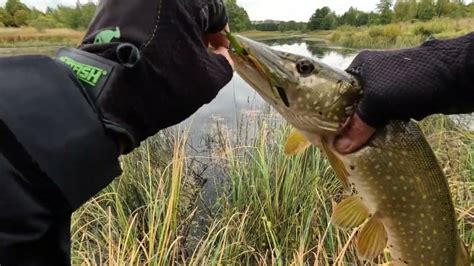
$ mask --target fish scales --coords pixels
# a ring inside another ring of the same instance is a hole
[[[451,198],[447,181],[430,147],[418,126],[411,122],[392,122],[375,136],[367,147],[356,153],[342,157],[349,173],[349,181],[353,182],[358,194],[369,208],[369,212],[381,219],[387,231],[389,248],[395,265],[451,265],[456,259],[456,254],[458,243],[455,212]]]

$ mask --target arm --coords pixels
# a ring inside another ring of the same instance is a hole
[[[158,0],[150,1],[119,1],[103,0],[99,8],[98,13],[91,25],[80,49],[119,64],[122,60],[117,50],[118,46],[124,43],[129,43],[137,47],[139,60],[132,65],[124,68],[122,73],[115,80],[111,80],[105,92],[95,100],[104,118],[105,124],[112,134],[117,135],[125,146],[124,153],[130,152],[142,141],[162,129],[178,123],[187,118],[203,105],[210,102],[224,85],[230,81],[233,70],[218,42],[214,43],[217,53],[210,53],[203,40],[207,29],[204,25],[209,25],[216,29],[223,25],[204,23],[206,19],[212,22],[214,19],[208,11],[208,1],[191,1]],[[115,36],[106,43],[97,43],[98,36],[108,29],[116,32]],[[219,14],[224,14],[221,6]],[[223,23],[223,18],[215,19]]]
[[[391,120],[406,120],[411,118],[420,119],[432,114],[438,113],[449,114],[474,112],[474,33],[450,40],[435,40],[429,41],[416,48],[381,52],[371,51],[362,52],[354,61],[347,71],[360,79],[364,87],[364,95],[355,115],[351,120],[336,144],[340,152],[347,153],[353,152],[362,146],[371,136],[375,132],[375,128],[382,126]]]
[[[211,101],[232,76],[232,68],[224,56],[210,52],[203,41],[204,29],[200,28],[181,1],[169,0],[132,1],[126,0],[103,0],[80,49],[60,49],[56,59],[43,56],[23,56],[0,59],[0,88],[1,96],[0,125],[4,140],[10,145],[3,145],[3,154],[46,194],[44,187],[49,179],[74,210],[107,185],[122,172],[117,157],[138,147],[140,142],[164,128],[181,122],[203,105]]]

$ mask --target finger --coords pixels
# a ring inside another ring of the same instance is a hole
[[[233,69],[234,69],[234,63],[231,57],[227,48],[223,47],[220,47],[213,51],[213,53],[218,54],[219,54],[225,57]]]
[[[228,48],[230,44],[229,40],[227,39],[226,32],[229,32],[229,27],[227,24],[222,31],[217,33],[211,34],[206,34],[205,33],[204,38],[212,47],[216,48],[220,47],[224,47]]]
[[[375,133],[375,129],[366,124],[360,117],[357,113],[349,120],[349,122],[343,130],[341,135],[336,138],[335,142],[335,146],[338,152],[342,154],[346,154],[354,152],[362,148],[373,135]]]

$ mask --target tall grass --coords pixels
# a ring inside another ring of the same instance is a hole
[[[382,26],[373,26],[357,27],[343,26],[333,31],[329,39],[334,43],[342,46],[354,48],[398,48],[414,46],[418,45],[431,36],[438,38],[450,38],[459,36],[474,31],[474,19],[470,18],[458,19],[442,18],[433,20],[426,22],[413,22],[395,23]]]
[[[288,127],[272,118],[260,117],[257,121],[256,135],[244,143],[232,132],[221,129],[213,159],[225,170],[228,181],[220,188],[216,188],[219,197],[214,206],[209,206],[210,225],[202,229],[206,232],[197,242],[193,249],[186,248],[190,228],[202,226],[195,221],[198,184],[194,183],[192,159],[185,151],[186,135],[171,139],[164,134],[147,142],[130,156],[123,158],[124,175],[100,195],[93,199],[75,214],[73,230],[74,248],[74,264],[91,265],[103,264],[114,265],[168,265],[172,264],[201,265],[350,265],[359,264],[350,241],[354,236],[353,232],[336,229],[329,222],[333,203],[339,199],[343,192],[341,187],[324,156],[313,147],[301,155],[289,158],[283,155],[283,144],[289,132]],[[423,127],[439,158],[448,177],[459,219],[459,227],[462,237],[472,250],[474,235],[472,228],[474,221],[474,134],[443,117],[434,117],[423,122]],[[377,261],[381,263],[388,260],[382,255]]]
[[[0,47],[14,47],[37,46],[66,45],[75,45],[79,44],[84,35],[84,32],[77,31],[69,29],[47,29],[43,31],[39,31],[33,28],[0,28]]]

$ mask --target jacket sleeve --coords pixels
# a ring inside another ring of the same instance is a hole
[[[61,62],[45,56],[19,56],[15,57],[0,58],[0,121],[0,151],[19,172],[40,191],[52,191],[59,190],[72,209],[76,209],[110,183],[113,179],[121,174],[118,147],[111,137],[107,134],[97,112],[84,88],[69,69]]]
[[[228,17],[227,15],[225,6],[222,0],[208,0],[209,18],[209,25],[207,31],[207,33],[216,33],[222,31],[228,22]]]
[[[360,78],[364,89],[364,96],[359,104],[357,112],[365,122],[374,127],[382,126],[390,120],[405,120],[410,118],[421,119],[429,115],[438,113],[449,114],[469,113],[474,111],[474,32],[461,37],[447,40],[431,40],[416,48],[387,51],[364,51],[357,56],[347,71]]]

